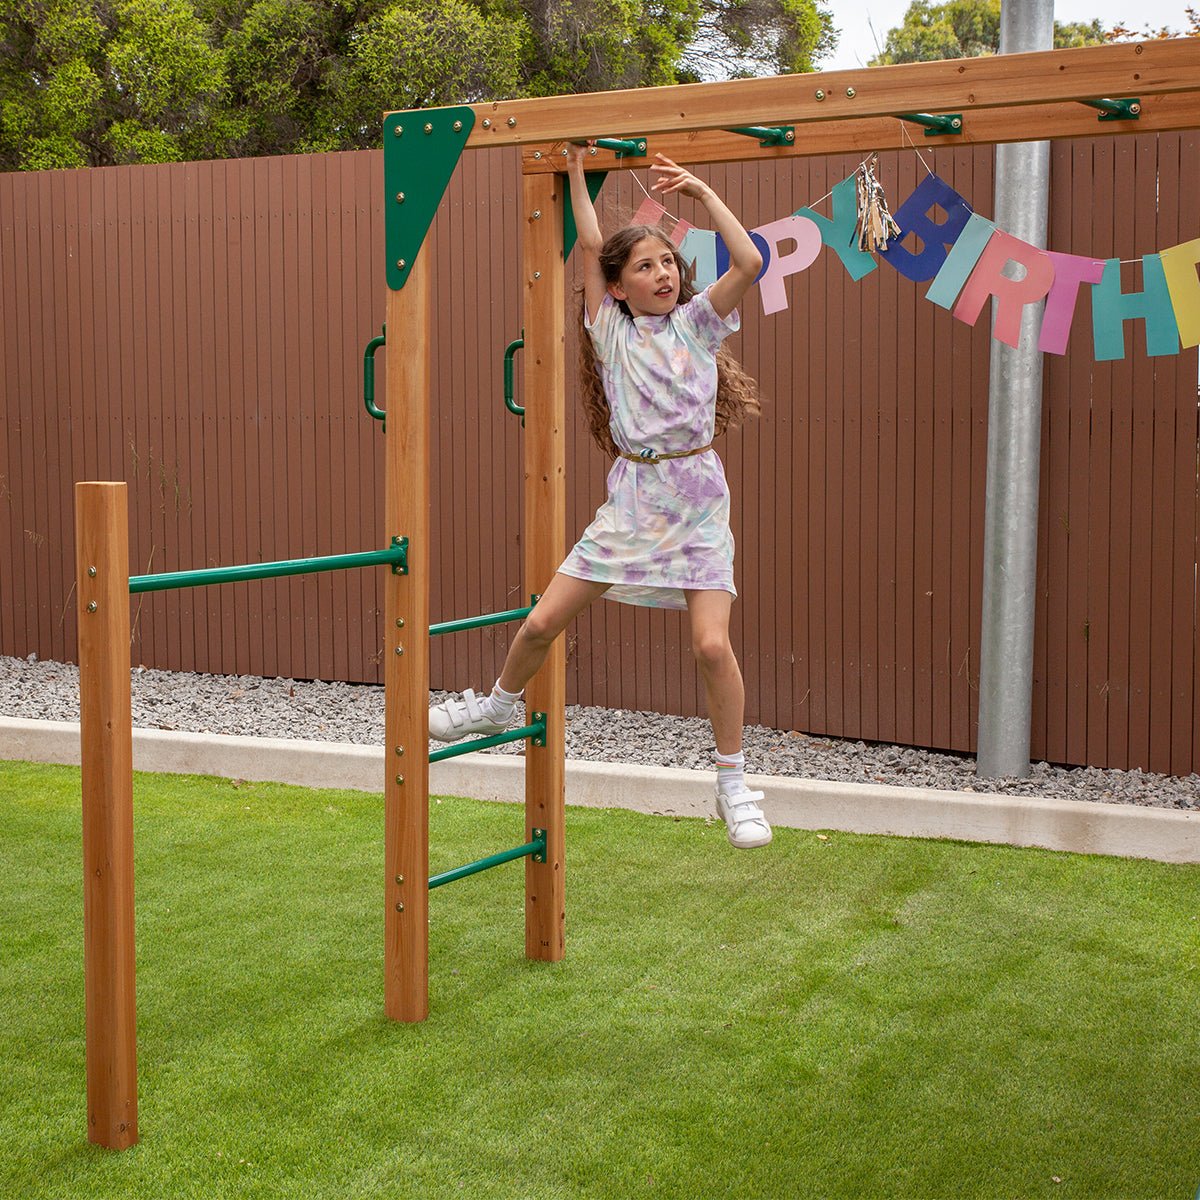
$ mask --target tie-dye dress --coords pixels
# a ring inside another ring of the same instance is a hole
[[[610,599],[641,606],[684,609],[686,590],[722,590],[736,595],[733,579],[734,544],[730,526],[730,495],[721,460],[714,449],[700,455],[642,464],[618,456],[607,477],[608,497],[558,570],[573,577],[612,585],[605,594]],[[611,413],[610,429],[617,448],[635,455],[647,449],[660,453],[690,450],[711,443],[715,431],[716,353],[722,341],[740,327],[736,310],[724,320],[715,313],[706,290],[664,316],[628,317],[610,295],[606,295],[593,323],[585,323],[594,344]]]

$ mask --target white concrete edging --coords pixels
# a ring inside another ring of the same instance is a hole
[[[764,808],[773,824],[793,828],[948,839],[1152,859],[1173,863],[1200,863],[1200,812],[1089,802],[751,775],[748,782],[768,793]],[[385,758],[382,747],[141,729],[133,729],[134,766],[140,771],[194,774],[381,793]],[[712,773],[583,761],[567,761],[567,803],[592,807],[615,807],[671,816],[711,816]],[[430,766],[432,793],[511,802],[523,801],[524,769],[519,756],[472,754]],[[0,717],[0,759],[78,765],[80,757],[78,724]]]

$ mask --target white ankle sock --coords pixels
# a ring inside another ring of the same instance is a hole
[[[723,754],[718,751],[713,753],[717,768],[718,782],[718,792],[725,795],[736,794],[746,790],[744,777],[745,767],[745,757],[743,752],[732,754]]]
[[[523,689],[515,693],[508,692],[501,688],[498,680],[490,695],[481,702],[481,707],[494,721],[503,722],[511,718],[515,704],[522,694]]]

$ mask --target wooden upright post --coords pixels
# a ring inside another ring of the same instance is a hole
[[[428,1016],[428,743],[430,583],[430,396],[431,276],[428,248],[419,253],[404,289],[387,293],[385,539],[401,535],[408,538],[408,574],[387,574],[385,613],[385,966],[385,1007],[388,1018],[412,1023]]]
[[[80,689],[86,1060],[89,1141],[113,1149],[125,1149],[138,1142],[134,926],[128,509],[126,483],[84,482],[76,484],[76,563]]]
[[[543,591],[565,555],[565,441],[563,199],[567,181],[563,175],[524,176],[524,354],[526,399],[524,572],[528,592]],[[527,713],[545,712],[547,723],[546,745],[526,749],[526,838],[536,827],[548,831],[545,863],[526,858],[526,957],[549,961],[560,961],[565,953],[564,822],[565,782],[565,638],[558,638],[542,668],[526,688]]]

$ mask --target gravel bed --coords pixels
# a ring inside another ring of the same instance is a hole
[[[1036,762],[1028,779],[976,780],[973,758],[888,744],[866,743],[751,726],[745,730],[745,749],[750,771],[775,775],[1117,803],[1200,811],[1200,776],[1170,777],[1143,772],[1061,767]],[[133,722],[135,727],[382,745],[384,726],[383,688],[345,683],[165,672],[138,667],[132,671]],[[567,708],[567,758],[700,769],[711,768],[712,732],[706,719],[574,706]],[[74,665],[0,656],[0,715],[33,719],[78,721],[78,671]],[[487,752],[520,753],[519,743]],[[434,692],[431,702],[442,700],[446,693]]]

